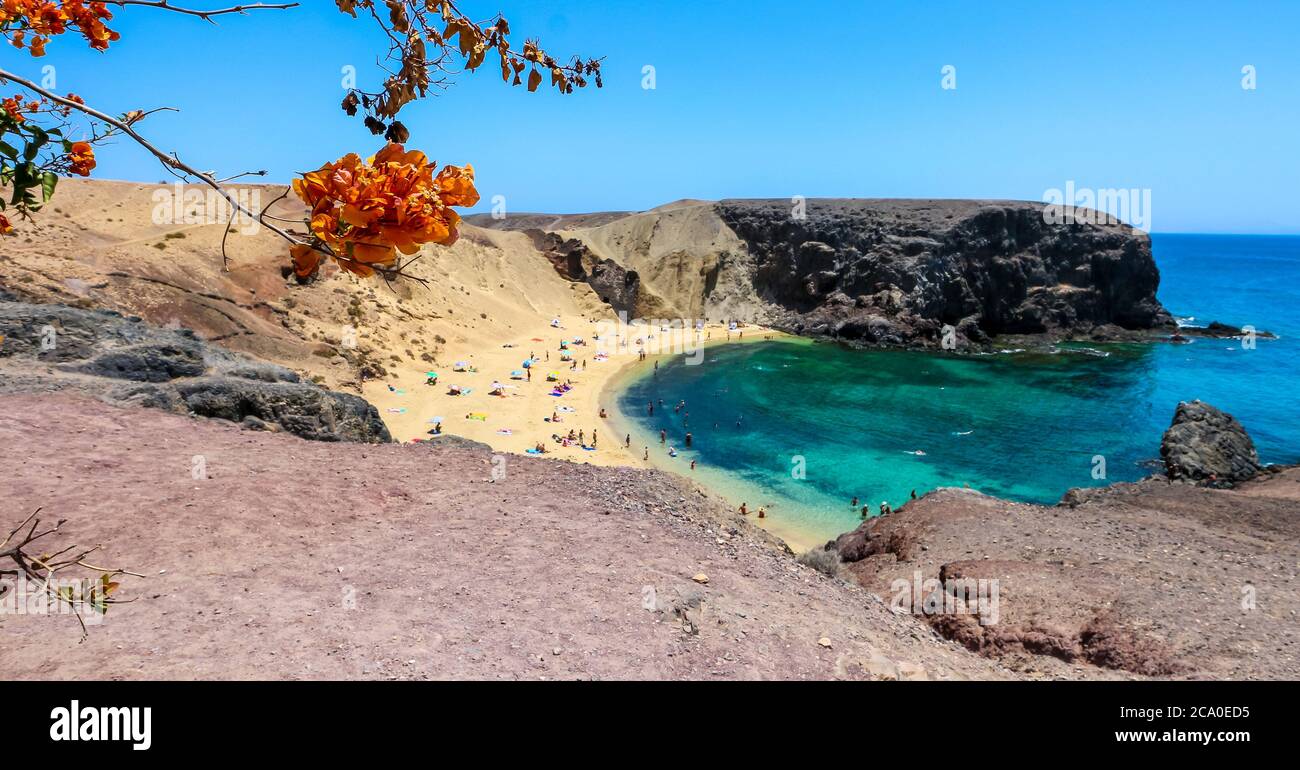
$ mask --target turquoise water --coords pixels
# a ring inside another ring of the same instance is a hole
[[[961,356],[900,351],[861,351],[805,342],[750,343],[709,348],[703,364],[690,366],[680,357],[663,360],[657,374],[634,381],[620,394],[620,410],[634,420],[661,460],[685,471],[693,459],[705,470],[723,471],[735,484],[728,492],[819,539],[856,526],[861,515],[848,504],[855,495],[875,509],[882,500],[895,506],[934,487],[968,485],[983,492],[1020,501],[1053,503],[1069,488],[1140,479],[1159,467],[1159,442],[1179,400],[1202,399],[1233,413],[1250,431],[1265,462],[1300,462],[1300,237],[1156,235],[1152,245],[1162,273],[1161,301],[1177,316],[1196,326],[1215,320],[1273,331],[1281,336],[1244,350],[1240,341],[1199,339],[1189,345],[1153,344],[1092,346],[1055,353]],[[657,440],[661,428],[680,455],[670,460]],[[693,433],[693,448],[684,450],[685,431]],[[655,417],[647,416],[647,401],[656,403]]]

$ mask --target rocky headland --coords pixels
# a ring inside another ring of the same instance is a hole
[[[1177,328],[1156,297],[1160,279],[1146,234],[1118,222],[1049,224],[1042,203],[965,200],[811,200],[797,206],[788,200],[733,200],[688,203],[625,216],[592,226],[588,220],[555,218],[550,231],[538,230],[539,217],[470,220],[488,227],[527,229],[568,280],[587,280],[603,299],[635,316],[734,319],[862,345],[961,349],[989,347],[998,337],[1037,335],[1050,339],[1127,340],[1170,336]]]

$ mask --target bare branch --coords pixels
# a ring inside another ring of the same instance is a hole
[[[58,95],[26,79],[0,68],[0,82],[9,80],[60,105],[82,113],[113,128],[130,138],[153,155],[172,174],[186,182],[190,177],[217,191],[232,207],[232,212],[239,212],[258,222],[292,245],[308,246],[342,263],[348,263],[366,267],[390,281],[399,278],[409,278],[427,286],[427,281],[406,273],[401,263],[395,267],[363,263],[347,255],[338,253],[318,240],[305,241],[282,228],[266,221],[259,212],[254,212],[242,204],[238,198],[209,173],[202,172],[181,160],[176,154],[164,152],[135,130],[134,124],[139,118],[129,120],[116,118],[89,106]]]
[[[247,11],[266,10],[282,10],[294,8],[300,6],[297,2],[278,4],[256,3],[239,5],[228,8],[212,10],[202,10],[192,9],[175,6],[164,0],[106,0],[107,4],[119,6],[142,6],[155,8],[198,17],[214,24],[212,17],[221,15],[234,14],[246,15]]]
[[[118,585],[113,579],[125,573],[142,579],[143,575],[118,568],[105,568],[85,563],[84,558],[102,547],[97,545],[69,558],[57,558],[79,548],[74,543],[48,555],[32,556],[28,551],[33,542],[43,536],[57,532],[66,520],[60,520],[53,527],[38,534],[36,532],[41,520],[37,516],[42,509],[38,508],[13,530],[0,545],[0,558],[12,562],[16,568],[0,569],[0,575],[12,575],[39,584],[42,592],[54,601],[70,606],[82,629],[82,642],[87,638],[87,627],[82,616],[83,608],[88,607],[90,612],[106,613],[109,605],[123,602],[111,597]],[[72,585],[57,585],[53,582],[59,570],[75,565],[96,574],[96,579],[74,580]],[[27,527],[27,534],[15,542],[12,538]]]

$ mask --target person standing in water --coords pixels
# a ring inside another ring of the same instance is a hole
[[[851,503],[851,507],[855,508],[859,508],[859,499],[857,496],[853,496]]]
[[[685,446],[689,449],[692,445],[693,438],[691,433],[687,432],[685,435]]]
[[[630,449],[630,434],[627,434],[625,441],[625,448]]]
[[[661,444],[666,444],[666,430],[661,428],[660,434]]]
[[[742,502],[739,509],[739,513],[743,516],[748,515],[747,503]]]

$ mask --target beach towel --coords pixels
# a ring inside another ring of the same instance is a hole
[[[487,413],[474,412],[467,415],[466,419],[482,421],[486,422],[488,417]]]

